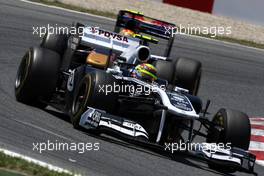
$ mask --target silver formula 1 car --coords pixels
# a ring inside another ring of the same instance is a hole
[[[171,46],[171,38],[164,34],[165,30],[162,26],[171,24],[147,17],[131,11],[121,11],[118,20],[116,31],[121,24],[124,29],[132,20],[137,30],[136,36],[125,36],[118,33],[90,27],[77,23],[74,27],[80,32],[75,35],[47,33],[39,46],[31,47],[22,58],[17,74],[15,85],[15,91],[16,99],[20,102],[42,108],[50,105],[69,115],[73,125],[77,129],[81,128],[100,133],[118,134],[126,139],[131,139],[140,143],[158,147],[167,152],[180,151],[180,144],[191,146],[196,135],[203,137],[204,141],[190,148],[185,148],[185,153],[208,161],[209,167],[222,172],[229,172],[242,171],[250,173],[254,173],[255,156],[248,152],[250,137],[250,126],[248,116],[244,113],[235,110],[221,109],[214,115],[212,121],[207,116],[207,111],[210,101],[207,101],[205,108],[202,108],[202,101],[197,95],[201,76],[201,63],[191,59],[180,58],[174,59],[168,58]],[[141,32],[168,39],[168,49],[164,56],[152,55],[148,43],[150,42],[159,43],[151,37],[145,37]],[[155,74],[152,80],[137,76],[136,69],[143,64],[154,65]],[[194,122],[198,122],[205,128],[204,132],[194,128]],[[183,131],[187,131],[189,135],[182,135]],[[144,21],[145,17],[149,20]]]

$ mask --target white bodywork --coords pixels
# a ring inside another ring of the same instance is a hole
[[[85,45],[95,46],[99,46],[114,50],[121,53],[121,56],[127,58],[127,63],[133,63],[136,58],[135,59],[135,54],[138,47],[140,47],[140,39],[129,37],[123,36],[117,33],[99,29],[100,30],[91,30],[91,28],[86,27],[88,28],[84,28],[84,35],[82,36],[81,43]]]
[[[189,105],[191,106],[191,110],[190,111],[186,111],[178,108],[173,105],[170,100],[166,92],[161,88],[155,85],[152,85],[150,84],[135,78],[129,77],[125,77],[113,75],[117,79],[121,79],[129,81],[132,81],[138,84],[149,87],[153,90],[151,91],[159,95],[162,101],[162,104],[167,107],[169,112],[177,116],[182,117],[193,119],[199,118],[199,114],[197,114],[192,105],[190,101],[188,100]],[[173,93],[173,94],[177,95],[177,92]]]
[[[137,50],[141,47],[147,47],[140,44],[140,39],[137,38],[124,36],[117,33],[99,29],[95,30],[93,30],[89,27],[85,27],[87,28],[84,28],[84,33],[81,39],[81,44],[85,45],[94,46],[98,46],[107,48],[121,53],[121,57],[126,58],[126,62],[132,64],[136,63],[137,57]],[[168,58],[161,56],[155,55],[151,55],[151,59],[152,58],[156,60],[165,60]]]

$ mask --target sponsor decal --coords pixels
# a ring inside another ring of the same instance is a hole
[[[99,29],[98,32],[98,34],[104,36],[108,38],[111,38],[115,40],[122,41],[127,43],[128,42],[128,38],[125,36],[120,35],[116,33],[111,33],[113,32],[106,31]]]
[[[102,113],[92,108],[87,107],[89,108],[82,114],[80,122],[80,126],[86,127],[89,128],[97,128],[99,125],[101,119]]]
[[[145,132],[144,128],[140,125],[136,123],[129,121],[125,120],[123,123],[123,126],[131,128],[135,130],[137,130]]]
[[[187,97],[176,94],[171,94],[170,99],[171,103],[176,107],[182,110],[187,111],[192,111],[192,108],[189,102]]]

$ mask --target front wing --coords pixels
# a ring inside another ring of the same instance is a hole
[[[144,143],[143,146],[147,145],[150,147],[163,150],[166,152],[170,152],[171,150],[167,151],[168,147],[160,145],[157,143],[151,143],[149,140],[147,131],[139,124],[133,121],[125,119],[125,118],[109,114],[102,110],[97,109],[88,107],[86,111],[82,114],[79,125],[86,129],[91,130],[109,129],[109,131],[113,131],[119,133],[122,137],[124,136],[128,139],[132,139],[136,142]],[[216,145],[211,143],[200,143],[200,147],[196,147],[195,150],[188,150],[184,152],[189,155],[194,156],[198,158],[215,164],[224,167],[229,167],[233,168],[238,171],[255,174],[254,172],[254,168],[256,156],[252,154],[247,151],[237,148],[231,148],[230,150],[224,149],[216,149],[211,145]],[[203,149],[206,148],[206,150]]]

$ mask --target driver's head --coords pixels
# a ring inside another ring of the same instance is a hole
[[[120,34],[124,36],[133,37],[135,33],[133,31],[129,29],[124,29],[122,30],[121,30],[119,34]]]
[[[137,25],[136,21],[132,20],[129,20],[128,22],[127,20],[126,27],[122,30],[120,32],[121,35],[133,37],[136,32],[135,33],[137,26]]]
[[[144,63],[137,65],[135,68],[135,76],[138,78],[143,80],[152,82],[157,80],[157,69],[152,65],[148,63]]]

